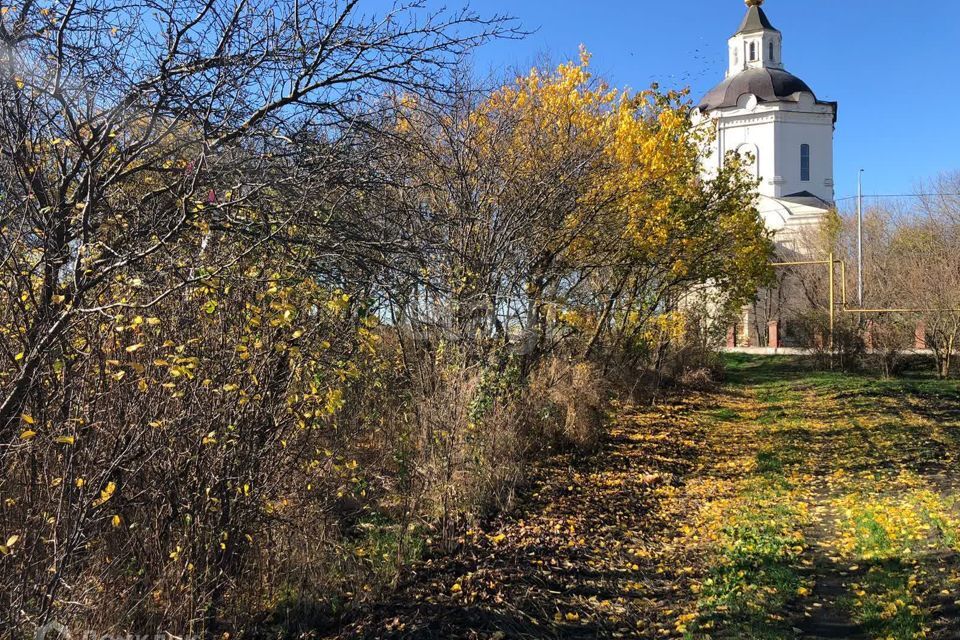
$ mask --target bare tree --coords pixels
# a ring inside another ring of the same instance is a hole
[[[504,17],[482,18],[468,9],[431,11],[423,1],[397,2],[382,15],[367,14],[358,0],[257,1],[185,0],[133,1],[67,0],[3,8],[0,18],[0,446],[3,496],[17,495],[0,506],[0,522],[22,542],[1,569],[4,628],[43,623],[62,611],[118,610],[115,621],[143,615],[213,628],[223,610],[227,588],[238,583],[254,547],[242,535],[270,516],[264,505],[277,497],[317,444],[305,445],[302,414],[329,421],[342,402],[330,388],[340,363],[362,349],[356,326],[363,313],[341,309],[344,279],[387,269],[392,253],[406,250],[397,225],[363,226],[354,215],[363,208],[361,193],[384,179],[368,170],[378,126],[395,90],[417,95],[445,90],[450,74],[472,48],[494,37],[518,33]],[[133,581],[106,566],[114,561],[146,567]],[[147,594],[167,590],[166,613]],[[336,358],[328,346],[333,335],[342,338]],[[126,529],[128,520],[144,528],[141,538]],[[189,573],[192,591],[174,588]],[[105,584],[114,590],[114,601],[102,601]],[[318,358],[297,360],[305,350]]]
[[[491,37],[511,33],[503,18],[482,19],[470,11],[430,13],[421,2],[399,3],[384,16],[361,15],[358,1],[269,2],[194,0],[185,2],[64,2],[42,7],[31,2],[4,14],[0,23],[0,129],[3,171],[2,245],[7,248],[3,265],[18,309],[12,319],[20,334],[14,374],[5,381],[0,408],[0,432],[6,437],[47,354],[76,317],[125,305],[97,299],[108,283],[150,260],[179,275],[176,287],[195,282],[223,265],[204,265],[204,248],[218,232],[245,232],[254,244],[266,241],[295,220],[305,232],[321,227],[335,201],[318,204],[306,199],[330,182],[330,165],[342,156],[343,131],[364,122],[365,113],[375,112],[387,87],[418,93],[434,87],[466,51]],[[145,282],[137,304],[148,305],[171,290]],[[321,141],[308,163],[294,143],[306,138]],[[30,258],[20,259],[12,247],[30,247]],[[283,197],[282,211],[269,203]]]

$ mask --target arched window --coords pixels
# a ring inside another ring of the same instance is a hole
[[[769,46],[769,58],[770,62],[774,62],[774,43],[770,41]]]
[[[749,48],[749,57],[750,61],[756,61],[757,57],[757,46],[755,42],[751,42]]]
[[[757,145],[750,143],[746,143],[739,146],[736,151],[740,157],[744,167],[752,178],[760,179],[759,152]]]
[[[800,155],[801,181],[806,182],[810,182],[811,164],[810,144],[802,144],[800,150]]]

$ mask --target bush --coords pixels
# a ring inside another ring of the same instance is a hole
[[[833,338],[833,350],[830,349],[830,324],[828,312],[820,310],[811,310],[797,315],[796,319],[791,323],[796,336],[801,344],[811,345],[817,365],[824,368],[838,367],[844,371],[854,370],[863,364],[866,351],[862,331],[856,322],[855,317],[849,314],[838,314],[835,319]]]
[[[607,390],[602,371],[594,364],[583,362],[573,362],[559,358],[551,358],[543,364],[532,374],[527,399],[530,413],[537,417],[538,431],[553,445],[562,449],[571,448],[583,452],[592,450],[598,442],[602,433],[607,405]]]
[[[694,390],[703,391],[715,390],[719,381],[715,370],[711,368],[703,367],[695,369],[686,369],[678,380],[680,386]]]

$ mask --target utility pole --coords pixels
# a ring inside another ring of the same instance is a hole
[[[863,250],[863,208],[862,177],[865,169],[860,169],[858,175],[857,221],[857,255],[858,275],[858,308],[863,308],[864,303]]]
[[[829,316],[829,349],[831,356],[831,367],[833,362],[833,355],[835,344],[834,336],[835,334],[835,295],[834,291],[835,287],[835,255],[832,251],[829,255],[829,290],[828,294]]]

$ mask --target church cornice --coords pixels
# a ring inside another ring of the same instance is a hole
[[[747,126],[751,124],[758,124],[775,122],[796,124],[817,123],[824,121],[829,121],[833,119],[833,113],[822,111],[778,111],[767,111],[762,113],[752,112],[739,113],[733,112],[714,112],[710,115],[722,126]]]

